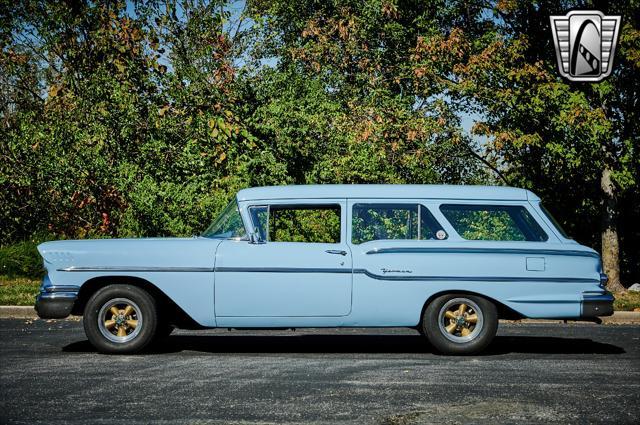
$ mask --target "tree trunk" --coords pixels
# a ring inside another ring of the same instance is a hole
[[[617,219],[617,206],[616,189],[611,179],[611,170],[606,167],[602,170],[601,181],[601,188],[603,193],[601,247],[602,258],[604,273],[608,274],[609,280],[607,284],[607,289],[613,292],[623,291],[625,289],[620,280],[619,251],[619,241],[616,221]]]

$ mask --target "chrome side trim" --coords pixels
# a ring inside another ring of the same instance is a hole
[[[313,273],[356,274],[363,274],[373,279],[388,281],[446,281],[479,282],[550,282],[573,283],[598,283],[599,279],[559,277],[527,277],[505,276],[414,276],[403,275],[399,276],[389,275],[379,275],[364,269],[336,268],[301,268],[279,267],[222,267],[214,268],[166,267],[69,267],[58,271],[75,272],[92,272],[100,271],[123,272],[215,272],[258,273]]]
[[[517,300],[519,299],[511,300],[507,300],[512,303],[525,304],[576,304],[581,302],[578,300]]]
[[[365,269],[354,269],[353,273],[364,274],[371,278],[378,280],[401,281],[452,281],[475,282],[551,282],[574,283],[591,283],[598,282],[598,279],[580,278],[554,277],[532,277],[498,276],[409,276],[405,275],[399,276],[379,275],[372,273]]]
[[[73,300],[77,299],[77,293],[75,292],[48,292],[46,293],[40,293],[37,297],[38,300],[45,300],[62,299],[66,299]]]
[[[585,301],[600,301],[613,302],[615,299],[613,295],[609,292],[601,293],[599,294],[591,292],[583,292],[582,299]]]
[[[580,283],[593,283],[598,281],[594,279],[584,278],[550,277],[526,277],[482,276],[431,276],[385,275],[379,275],[371,272],[365,269],[353,269],[354,274],[363,274],[373,279],[388,281],[453,281],[476,282],[557,282]],[[235,272],[239,273],[243,272],[266,273],[341,273],[346,274],[352,272],[351,269],[321,268],[289,268],[267,267],[262,268],[258,267],[218,267],[215,272]]]
[[[114,272],[213,272],[215,269],[208,267],[146,267],[124,266],[104,266],[80,267],[72,266],[56,270],[58,271],[69,272],[101,272],[105,271]]]
[[[438,247],[434,248],[430,247],[409,247],[399,248],[385,248],[373,249],[366,252],[367,255],[393,253],[467,253],[482,254],[486,253],[497,254],[512,254],[535,255],[551,255],[568,256],[587,257],[599,259],[599,254],[587,251],[573,250],[545,249],[529,249],[507,248],[454,248]]]
[[[80,288],[79,286],[67,285],[52,285],[48,286],[43,286],[44,292],[48,293],[71,292],[77,292],[81,289]]]
[[[299,268],[277,267],[218,267],[214,270],[217,272],[243,272],[266,273],[327,273],[350,274],[352,273],[351,267],[342,269],[338,268]]]

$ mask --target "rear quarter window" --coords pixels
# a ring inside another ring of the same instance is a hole
[[[515,241],[548,241],[548,236],[527,210],[522,206],[492,205],[448,204],[444,204],[440,206],[441,212],[460,236],[465,239],[470,240]]]

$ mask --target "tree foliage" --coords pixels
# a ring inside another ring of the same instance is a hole
[[[615,223],[620,235],[623,271],[631,279],[640,277],[636,245],[640,242],[638,218],[638,106],[640,43],[637,2],[584,2],[509,0],[435,1],[399,0],[314,0],[286,1],[166,0],[94,2],[28,0],[21,2],[0,1],[0,244],[49,235],[65,238],[182,235],[201,232],[236,190],[247,186],[312,183],[507,183],[535,190],[578,240],[598,248],[602,229]],[[550,14],[562,14],[576,6],[623,14],[623,24],[612,76],[599,84],[569,83],[558,76],[548,23]],[[603,169],[608,171],[613,197],[603,195]],[[462,116],[476,117],[471,134],[462,128]]]

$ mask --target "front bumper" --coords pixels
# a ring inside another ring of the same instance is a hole
[[[584,293],[581,305],[581,318],[587,319],[591,319],[604,316],[609,316],[613,315],[613,303],[615,299],[613,295],[610,292],[606,291],[601,293]]]
[[[77,299],[78,295],[79,287],[75,286],[45,286],[41,287],[41,292],[36,296],[35,309],[39,317],[45,319],[60,319],[69,316]]]

